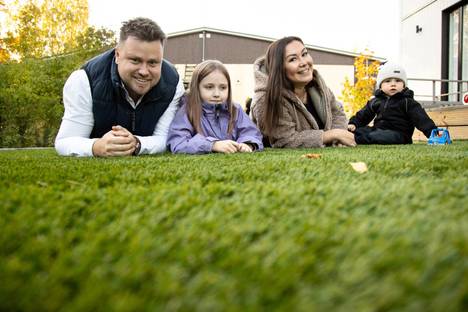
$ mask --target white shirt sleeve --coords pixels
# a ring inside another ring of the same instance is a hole
[[[167,147],[166,145],[167,141],[168,133],[170,125],[179,107],[179,100],[183,95],[185,91],[182,80],[179,76],[179,81],[176,90],[175,94],[172,101],[164,113],[159,120],[156,125],[152,136],[137,136],[141,143],[141,149],[139,154],[153,154],[162,152],[166,151]]]
[[[64,156],[93,156],[92,147],[96,139],[89,138],[93,128],[94,120],[92,109],[92,100],[91,91],[88,78],[84,70],[77,70],[71,74],[66,82],[63,90],[64,114],[59,131],[55,140],[55,148],[58,154]]]
[[[96,139],[89,138],[93,128],[94,124],[92,96],[88,78],[84,70],[77,70],[71,74],[64,86],[63,94],[63,98],[65,110],[61,125],[55,141],[55,149],[59,155],[68,156],[93,156],[92,147]],[[141,149],[139,154],[152,154],[166,151],[166,144],[169,127],[173,119],[178,108],[179,102],[185,91],[182,80],[179,76],[179,80],[174,97],[166,110],[156,125],[152,136],[137,136],[141,143]]]

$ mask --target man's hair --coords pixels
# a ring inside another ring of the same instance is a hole
[[[122,27],[120,29],[120,34],[119,43],[123,42],[130,36],[135,37],[140,40],[150,42],[159,40],[163,45],[166,38],[166,34],[162,31],[158,24],[150,19],[146,18],[139,17],[134,19],[129,20],[122,23]]]

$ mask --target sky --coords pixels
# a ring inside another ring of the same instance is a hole
[[[150,18],[157,22],[166,34],[202,27],[207,27],[272,38],[278,38],[293,35],[301,37],[306,44],[358,53],[368,49],[376,56],[399,62],[400,12],[400,0],[296,0],[131,0],[89,0],[89,21],[91,25],[108,28],[118,32],[121,22],[139,16]]]

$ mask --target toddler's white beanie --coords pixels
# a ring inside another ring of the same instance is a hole
[[[404,82],[405,88],[407,85],[407,78],[405,70],[400,66],[396,64],[387,62],[388,63],[386,63],[380,67],[377,77],[376,85],[376,89],[380,88],[381,84],[385,79],[392,78],[396,78],[400,79]]]

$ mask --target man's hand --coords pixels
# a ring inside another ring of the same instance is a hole
[[[104,157],[111,156],[127,156],[132,155],[136,147],[137,141],[136,137],[131,134],[128,130],[123,127],[119,126],[113,126],[111,131],[107,132],[103,137],[95,141],[92,148],[94,156]]]
[[[212,151],[216,152],[225,153],[236,153],[239,149],[239,143],[236,142],[231,140],[224,140],[220,141],[215,141],[212,147]]]
[[[348,131],[353,132],[356,130],[356,126],[353,124],[348,124]]]

